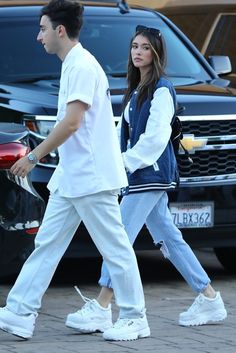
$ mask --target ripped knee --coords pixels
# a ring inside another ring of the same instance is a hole
[[[166,258],[170,258],[170,254],[167,246],[164,241],[161,241],[157,244],[155,245],[158,245],[160,250],[162,253],[165,259]]]

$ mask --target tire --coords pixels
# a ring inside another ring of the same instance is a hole
[[[222,247],[220,248],[214,248],[214,251],[217,258],[222,265],[225,269],[226,270],[231,273],[236,273],[235,258],[236,260],[236,247],[230,247],[232,248],[226,247]]]

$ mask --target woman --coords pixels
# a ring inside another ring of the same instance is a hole
[[[170,140],[172,120],[175,114],[176,104],[176,95],[172,84],[165,78],[164,71],[166,60],[166,53],[164,39],[159,29],[137,26],[135,35],[131,42],[130,52],[128,64],[128,88],[124,98],[124,112],[120,126],[120,135],[122,154],[129,181],[129,189],[127,194],[123,197],[120,205],[123,223],[132,245],[141,229],[145,223],[155,244],[159,246],[164,256],[170,260],[189,285],[198,295],[191,307],[179,316],[179,324],[184,326],[199,325],[220,321],[226,318],[227,314],[219,292],[215,292],[206,273],[190,248],[184,240],[181,233],[174,223],[168,207],[168,201],[167,190],[173,189],[178,184],[178,170],[172,144]],[[99,283],[102,288],[97,300],[88,300],[82,309],[75,313],[68,316],[67,324],[73,323],[74,327],[81,331],[91,332],[101,330],[101,322],[111,321],[111,312],[110,303],[112,296],[112,286],[105,262],[104,262]]]

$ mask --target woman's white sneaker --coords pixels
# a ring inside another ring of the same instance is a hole
[[[200,325],[216,323],[223,320],[227,317],[227,313],[223,301],[219,292],[217,292],[215,298],[208,298],[200,293],[188,310],[184,312],[179,315],[179,324],[183,326],[196,326]]]
[[[135,340],[139,338],[145,338],[150,336],[150,328],[149,328],[146,316],[145,314],[144,316],[140,318],[130,319],[126,318],[122,319],[118,319],[116,323],[113,326],[113,327],[107,330],[103,333],[103,337],[105,340],[120,341],[124,341]]]
[[[68,314],[66,321],[66,326],[77,330],[84,333],[103,332],[107,329],[112,326],[112,322],[111,305],[107,308],[102,308],[97,301],[94,299],[85,304],[81,309],[74,313]]]
[[[82,295],[78,287],[74,287],[79,294],[85,303],[85,304],[81,309],[74,313],[68,314],[66,321],[66,326],[78,330],[79,332],[86,333],[103,332],[112,326],[112,318],[111,305],[109,304],[108,308],[104,308],[98,303],[96,299],[90,299]]]
[[[18,315],[12,312],[8,309],[5,307],[1,308],[0,309],[0,329],[7,332],[22,338],[24,339],[28,339],[32,337],[35,326],[35,323],[37,315],[32,314],[28,315]]]

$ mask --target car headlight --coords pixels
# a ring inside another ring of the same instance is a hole
[[[46,138],[52,130],[55,124],[56,120],[56,116],[45,116],[37,115],[33,116],[25,115],[24,118],[24,123],[29,129],[32,133],[39,135],[39,136],[42,140]]]
[[[23,119],[25,124],[30,131],[30,144],[32,149],[34,148],[46,138],[52,130],[55,124],[56,120],[56,116],[47,116],[37,115],[33,116],[29,115],[25,115]],[[58,163],[58,151],[54,150],[44,157],[39,161],[38,165],[44,166],[51,167],[55,168]]]

